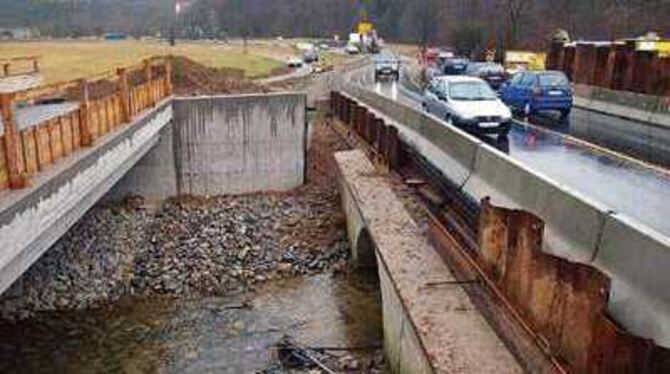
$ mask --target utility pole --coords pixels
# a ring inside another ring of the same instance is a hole
[[[169,34],[169,42],[170,46],[175,46],[176,42],[176,31],[178,24],[179,20],[179,16],[182,11],[184,6],[181,2],[181,0],[175,0],[174,5],[174,12],[172,15],[172,20],[170,29]]]

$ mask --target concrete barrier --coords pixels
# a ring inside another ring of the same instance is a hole
[[[595,254],[608,210],[607,208],[587,199],[547,178],[533,171],[499,151],[483,145],[478,151],[472,174],[463,189],[477,201],[489,196],[494,204],[516,209],[522,209],[532,213],[543,219],[546,225],[544,241],[546,252],[574,261],[589,263]]]
[[[604,88],[581,85],[574,85],[575,93],[574,101],[575,109],[570,122],[573,133],[578,137],[662,165],[670,165],[670,98],[647,95],[624,91],[617,91]]]
[[[441,121],[431,115],[419,112],[400,103],[368,91],[360,89],[349,89],[345,92],[351,97],[364,102],[376,110],[375,115],[380,118],[384,118],[387,124],[395,125],[398,129],[401,139],[412,146],[439,168],[448,179],[458,187],[462,186],[470,175],[477,151],[482,142],[474,137],[458,129],[447,126]]]
[[[670,239],[637,223],[630,218],[616,214],[607,217],[602,235],[602,239],[594,264],[612,278],[612,291],[608,309],[615,319],[630,330],[642,336],[654,339],[660,345],[670,348],[670,271]]]
[[[573,110],[570,121],[570,128],[573,135],[579,138],[617,150],[660,165],[670,166],[670,126],[667,127],[614,116],[611,108],[612,104],[589,102],[588,109]],[[626,112],[630,114],[634,109],[625,108]]]
[[[374,108],[394,121],[398,127],[404,140],[411,144],[450,180],[463,186],[462,190],[476,200],[489,196],[495,204],[528,211],[542,218],[546,226],[544,240],[546,252],[574,261],[594,264],[612,278],[610,313],[631,333],[654,340],[660,345],[670,348],[670,271],[670,239],[589,199],[577,192],[527,168],[503,153],[484,144],[459,130],[447,126],[434,127],[439,121],[371,92],[361,94],[359,89],[346,89],[349,94]],[[434,131],[446,134],[443,139]],[[468,161],[474,156],[474,162]]]

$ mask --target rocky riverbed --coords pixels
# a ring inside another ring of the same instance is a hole
[[[337,272],[346,266],[348,251],[345,222],[336,187],[332,152],[347,147],[320,124],[313,129],[311,150],[309,154],[308,183],[302,188],[286,193],[266,193],[242,196],[192,197],[188,196],[170,199],[156,209],[147,207],[141,197],[132,197],[123,202],[96,206],[83,218],[0,298],[0,316],[9,319],[21,319],[40,311],[84,309],[105,304],[127,295],[183,295],[220,296],[252,290],[258,283],[333,270]]]

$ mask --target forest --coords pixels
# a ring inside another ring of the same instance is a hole
[[[652,30],[667,37],[670,30],[670,0],[191,0],[182,2],[181,12],[176,15],[175,0],[0,0],[0,27],[31,27],[44,36],[73,37],[96,35],[111,31],[120,31],[136,36],[164,36],[172,30],[180,37],[192,38],[269,37],[322,37],[343,36],[350,32],[358,20],[364,17],[373,22],[382,37],[390,41],[448,45],[470,50],[492,45],[508,47],[538,48],[546,44],[547,37],[557,29],[564,29],[575,39],[602,40],[638,36]]]

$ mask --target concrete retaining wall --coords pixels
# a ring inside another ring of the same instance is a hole
[[[4,292],[11,284],[18,277],[73,225],[145,154],[157,143],[160,130],[172,121],[172,107],[169,100],[159,105],[155,110],[146,113],[132,124],[109,134],[96,141],[96,147],[86,148],[55,165],[37,176],[32,187],[18,191],[4,191],[0,211],[0,293]]]
[[[494,204],[526,210],[542,218],[546,225],[544,241],[545,251],[575,261],[594,264],[612,278],[613,286],[609,310],[614,318],[619,321],[632,333],[655,340],[660,345],[670,347],[670,293],[666,290],[670,281],[670,272],[660,270],[670,262],[670,244],[667,238],[640,224],[626,219],[576,192],[520,164],[504,154],[453,128],[443,126],[434,129],[445,134],[445,140],[425,129],[430,127],[424,124],[439,121],[396,102],[357,87],[347,87],[345,91],[348,95],[365,103],[380,113],[392,118],[391,124],[398,126],[401,139],[417,146],[418,150],[453,183],[462,186],[462,190],[476,200],[490,195]]]
[[[161,200],[171,196],[184,194],[205,195],[232,194],[274,190],[278,191],[292,189],[304,183],[307,130],[305,113],[306,107],[305,94],[283,93],[277,94],[224,96],[180,98],[174,100],[175,119],[171,127],[162,131],[160,144],[138,164],[119,185],[110,197],[117,198],[129,194],[139,194],[151,200]]]

